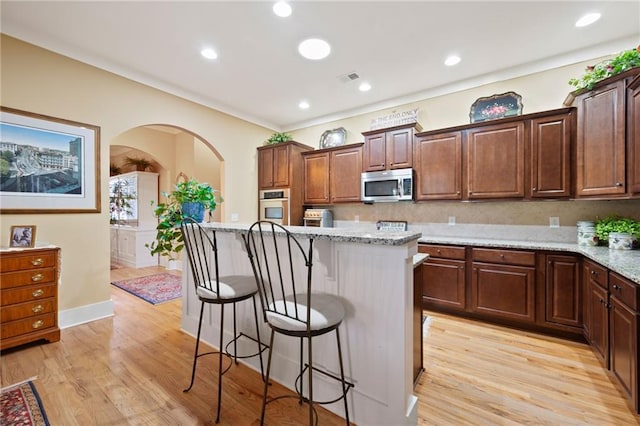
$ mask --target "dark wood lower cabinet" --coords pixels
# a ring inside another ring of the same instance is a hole
[[[529,267],[493,264],[477,262],[473,262],[472,267],[471,296],[471,308],[474,312],[496,317],[512,320],[529,322],[533,323],[535,319],[535,268]]]
[[[545,276],[544,282],[545,286],[544,320],[547,324],[574,327],[578,333],[582,325],[581,291],[580,288],[580,262],[578,258],[574,256],[562,255],[546,255]]]
[[[638,314],[612,296],[610,304],[610,368],[626,394],[634,403],[637,411],[638,409],[638,350],[637,344],[638,340]]]
[[[423,303],[426,308],[437,307],[444,307],[459,310],[464,310],[466,306],[465,299],[465,261],[461,260],[457,260],[430,258],[423,265],[423,288],[422,293]]]
[[[609,325],[608,316],[608,300],[607,291],[592,280],[589,280],[586,285],[585,298],[586,296],[586,307],[585,324],[590,332],[586,338],[596,354],[601,360],[606,368],[609,366],[609,333],[608,329]]]

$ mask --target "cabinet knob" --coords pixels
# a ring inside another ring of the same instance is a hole
[[[601,297],[599,300],[599,303],[603,304],[604,302],[604,301]]]
[[[593,270],[590,271],[591,275],[595,275],[593,276],[597,275],[597,271]]]
[[[621,187],[624,185],[620,182],[616,182],[615,186],[616,185],[617,187]]]
[[[613,289],[617,290],[621,290],[621,287],[616,284],[614,284],[613,287]]]
[[[438,249],[435,251],[439,254],[441,254],[441,251],[442,250]]]
[[[460,191],[458,191],[457,190],[456,195],[460,195]]]
[[[32,312],[35,313],[43,312],[44,308],[43,306],[39,304],[32,307]]]
[[[503,259],[505,258],[505,255],[504,254],[500,254],[500,258]]]
[[[42,280],[44,278],[43,274],[39,273],[32,275],[31,279],[33,282],[37,282]]]
[[[37,289],[32,292],[32,296],[35,297],[39,297],[43,295],[44,294],[44,290],[42,289]]]
[[[42,327],[44,325],[44,321],[42,320],[38,320],[32,323],[32,328],[36,329]]]
[[[31,260],[31,264],[34,266],[39,266],[43,264],[44,262],[45,261],[41,258],[36,258]]]
[[[537,189],[538,188],[534,187],[533,186],[532,191],[536,192],[534,191],[537,191]]]

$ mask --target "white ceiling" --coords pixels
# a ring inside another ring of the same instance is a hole
[[[268,1],[97,1],[2,1],[0,5],[1,29],[3,33],[171,93],[277,130],[288,130],[341,118],[359,113],[393,107],[404,103],[618,52],[640,45],[640,1],[317,1],[292,1],[293,13],[288,19],[275,16]],[[323,61],[308,61],[297,54],[297,44],[307,37],[322,37],[332,45],[332,54]],[[573,24],[583,13],[600,11],[603,17],[592,26],[576,29]],[[206,45],[216,48],[219,58],[213,62],[204,60],[198,52]],[[460,55],[463,61],[453,68],[442,65],[445,57],[452,53]],[[358,92],[358,84],[365,79],[374,87],[367,93]],[[344,83],[340,77],[355,71],[361,79]],[[312,107],[304,112],[296,106],[304,98]]]

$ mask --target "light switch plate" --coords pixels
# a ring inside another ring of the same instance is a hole
[[[239,214],[237,213],[232,213],[231,216],[231,221],[234,222],[238,222],[239,218]]]
[[[549,226],[552,228],[559,228],[560,226],[560,224],[559,217],[550,217],[549,220]]]

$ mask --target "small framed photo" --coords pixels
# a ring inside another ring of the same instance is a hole
[[[11,226],[10,239],[9,246],[16,248],[32,248],[35,246],[36,236],[36,225],[15,225]]]

